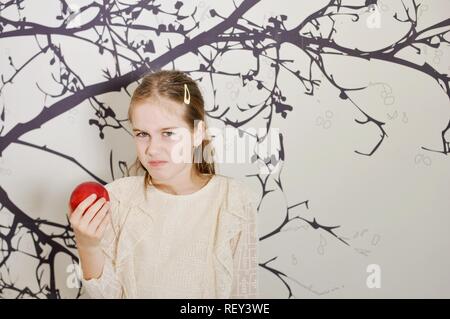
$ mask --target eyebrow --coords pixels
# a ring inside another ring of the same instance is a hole
[[[171,129],[175,129],[179,127],[164,127],[166,128],[161,128],[160,131]],[[133,128],[133,132],[138,131],[146,131],[144,130],[137,128]]]

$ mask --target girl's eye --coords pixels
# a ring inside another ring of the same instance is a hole
[[[170,137],[174,135],[176,133],[172,132],[166,131],[168,132],[163,132],[163,134],[168,134],[166,136]]]
[[[135,135],[138,137],[142,137],[141,133],[142,134],[148,134],[144,132],[139,132],[139,133]]]

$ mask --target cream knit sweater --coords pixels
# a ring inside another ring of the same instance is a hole
[[[258,282],[257,278],[258,262],[256,209],[258,198],[255,192],[240,180],[216,174],[203,188],[194,193],[186,195],[173,195],[151,187],[146,190],[148,198],[144,198],[144,176],[135,176],[120,178],[106,185],[110,198],[112,218],[112,223],[107,229],[101,245],[106,257],[106,262],[101,276],[96,279],[82,280],[84,289],[93,298],[258,298]]]

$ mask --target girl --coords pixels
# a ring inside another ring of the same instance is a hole
[[[204,102],[196,82],[184,73],[177,71],[160,71],[145,76],[132,95],[128,115],[132,128],[138,157],[135,164],[146,173],[142,176],[129,176],[118,179],[106,185],[110,198],[109,203],[102,198],[95,202],[95,194],[81,202],[70,216],[70,222],[75,234],[82,272],[82,284],[92,298],[257,298],[257,264],[256,193],[239,180],[216,174],[214,163],[211,159],[213,152],[206,133]]]

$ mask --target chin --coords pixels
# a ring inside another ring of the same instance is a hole
[[[161,178],[167,177],[171,175],[170,170],[166,168],[164,169],[156,169],[148,167],[147,168],[148,173],[154,176],[163,177]]]

